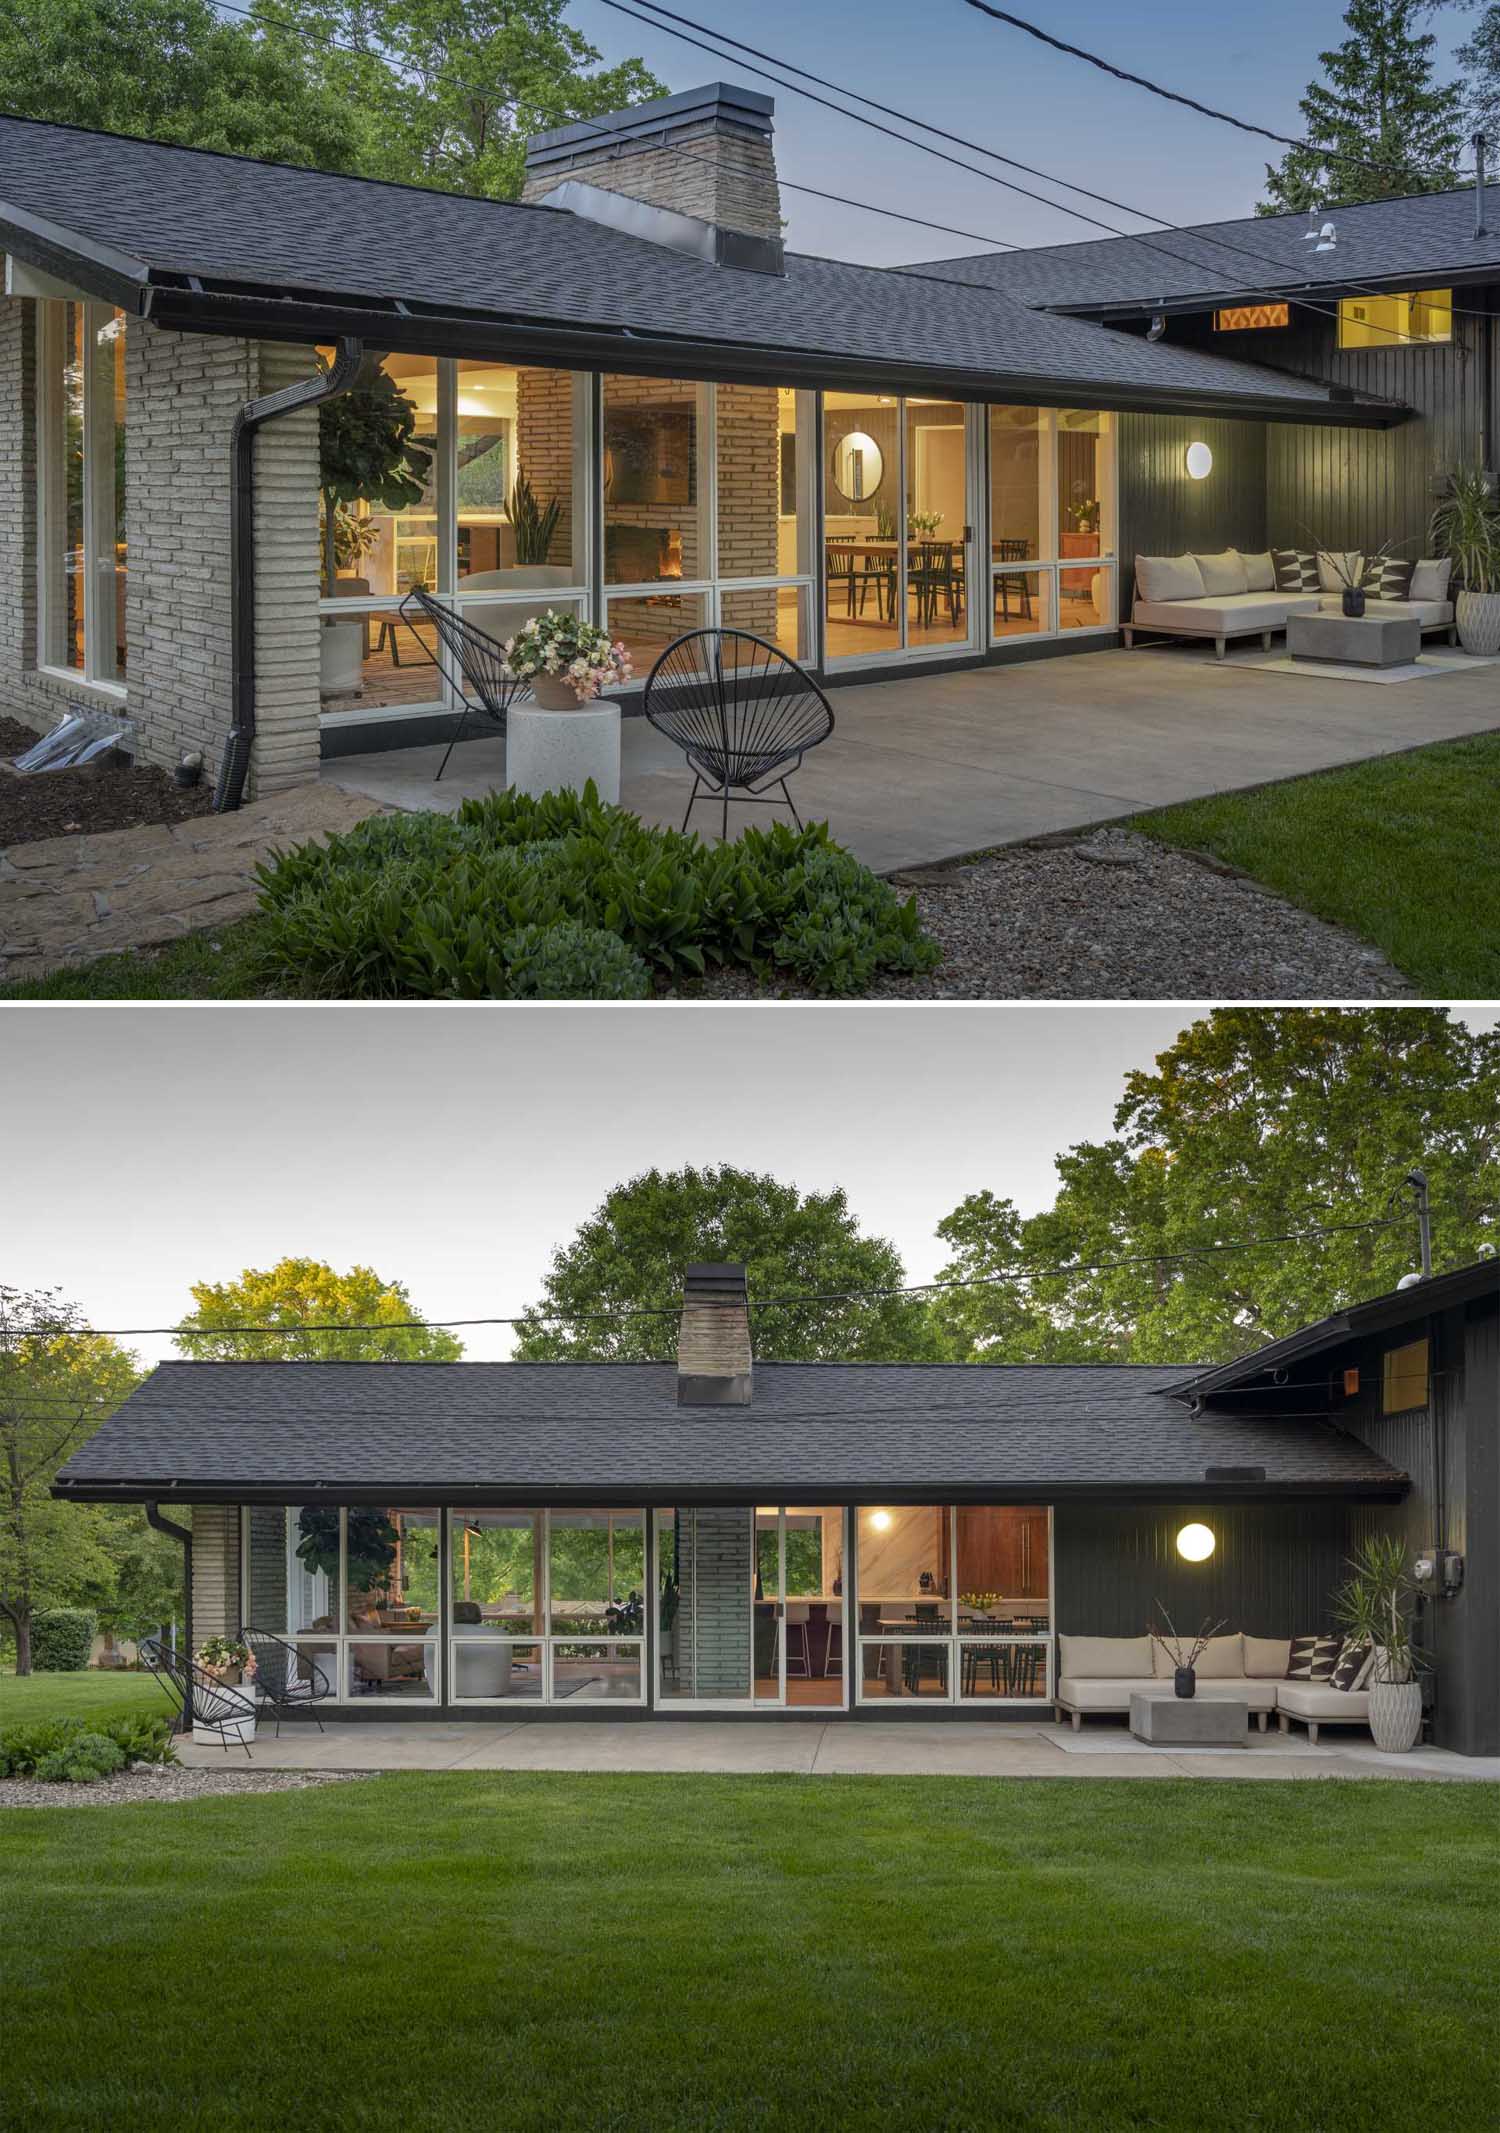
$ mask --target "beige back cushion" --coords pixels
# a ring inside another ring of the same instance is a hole
[[[1195,1672],[1201,1679],[1228,1678],[1243,1678],[1245,1673],[1244,1656],[1244,1639],[1238,1632],[1211,1639],[1195,1663]],[[1175,1662],[1171,1654],[1159,1640],[1153,1638],[1155,1676],[1169,1679],[1175,1671]],[[1186,1636],[1182,1640],[1184,1650],[1190,1648],[1190,1640]]]
[[[1060,1674],[1083,1679],[1146,1679],[1152,1674],[1150,1637],[1114,1638],[1071,1635],[1059,1635]]]
[[[1247,571],[1244,557],[1233,548],[1217,554],[1194,556],[1203,580],[1205,592],[1210,597],[1239,594],[1248,591]]]
[[[1362,580],[1366,561],[1361,552],[1318,552],[1317,563],[1320,589],[1326,593],[1342,593],[1347,585],[1358,586]],[[1347,576],[1340,576],[1341,569]]]
[[[1202,598],[1205,592],[1204,580],[1196,558],[1187,554],[1173,557],[1136,556],[1135,561],[1136,588],[1140,599],[1151,604]]]
[[[1427,559],[1418,561],[1415,566],[1407,598],[1413,601],[1446,601],[1449,597],[1449,587],[1452,570],[1451,557],[1438,560]]]
[[[1247,1677],[1259,1679],[1281,1679],[1285,1677],[1290,1655],[1290,1639],[1263,1638],[1246,1633],[1243,1639],[1244,1649],[1244,1670]]]
[[[1253,593],[1277,590],[1277,582],[1275,565],[1270,551],[1260,554],[1250,554],[1243,557],[1247,578],[1246,590]]]

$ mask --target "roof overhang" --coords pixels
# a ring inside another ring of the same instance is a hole
[[[1013,371],[963,369],[802,348],[665,333],[644,334],[627,327],[433,306],[365,293],[267,288],[160,270],[0,202],[0,249],[166,330],[307,344],[353,337],[371,348],[434,355],[534,362],[553,367],[791,387],[901,392],[974,401],[1068,407],[1084,404],[1114,412],[1169,413],[1369,429],[1387,429],[1408,419],[1407,407],[1346,395],[1302,402],[1269,392],[1129,386]]]
[[[1405,293],[1414,287],[1433,288],[1485,286],[1500,281],[1499,261],[1491,265],[1411,270],[1399,274],[1320,282],[1288,281],[1241,285],[1181,294],[1133,297],[1109,302],[1092,301],[1058,302],[1034,307],[1057,314],[1105,323],[1149,320],[1154,315],[1200,315],[1219,309],[1274,302],[1321,306],[1359,295]]]

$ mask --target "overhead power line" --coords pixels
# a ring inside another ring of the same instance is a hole
[[[1401,1226],[1409,1217],[1404,1213],[1379,1218],[1325,1225],[1175,1250],[1156,1250],[1104,1259],[1031,1268],[1020,1261],[980,1276],[749,1300],[751,1312],[771,1308],[805,1308],[835,1303],[857,1303],[992,1286],[1011,1281],[1032,1282],[1141,1266],[1160,1267]],[[538,1307],[515,1315],[462,1318],[426,1317],[370,1323],[297,1322],[286,1324],[198,1326],[182,1323],[122,1328],[75,1327],[68,1330],[76,1336],[116,1338],[170,1336],[192,1339],[346,1333],[376,1333],[546,1323],[610,1323],[643,1318],[675,1318],[681,1313],[682,1300],[650,1306],[618,1306],[584,1313]]]

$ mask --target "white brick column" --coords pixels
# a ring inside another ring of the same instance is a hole
[[[192,1587],[193,1637],[196,1648],[211,1636],[236,1634],[240,1625],[240,1519],[238,1506],[196,1505],[192,1510],[193,1562]]]

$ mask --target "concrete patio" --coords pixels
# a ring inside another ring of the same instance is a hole
[[[1500,1780],[1500,1758],[1478,1759],[1430,1747],[1404,1755],[1383,1755],[1365,1738],[1323,1738],[1312,1748],[1304,1735],[1248,1734],[1245,1749],[1157,1749],[1134,1739],[1122,1723],[1093,1721],[1079,1733],[1048,1723],[796,1721],[771,1724],[685,1720],[564,1722],[528,1718],[493,1722],[331,1722],[321,1733],[301,1719],[258,1736],[249,1763],[239,1749],[183,1742],[178,1753],[186,1766],[379,1772],[541,1770],[580,1773],[641,1773],[972,1776],[1046,1778],[1179,1778],[1184,1776],[1245,1779],[1393,1778],[1414,1781]]]
[[[837,837],[879,872],[939,862],[988,847],[1086,827],[1169,803],[1269,782],[1500,728],[1500,668],[1487,665],[1384,686],[1319,675],[1262,671],[1245,651],[1219,665],[1199,647],[1097,653],[832,690],[837,731],[797,774],[793,790],[804,819],[827,819]],[[329,758],[323,764],[324,780],[393,807],[456,809],[461,799],[504,784],[504,742],[488,737],[462,745],[440,785],[433,784],[442,746]],[[678,752],[637,717],[624,721],[622,801],[648,821],[677,826],[692,784]],[[773,818],[766,807],[731,807],[731,831]],[[707,836],[718,819],[705,802],[692,824]]]

